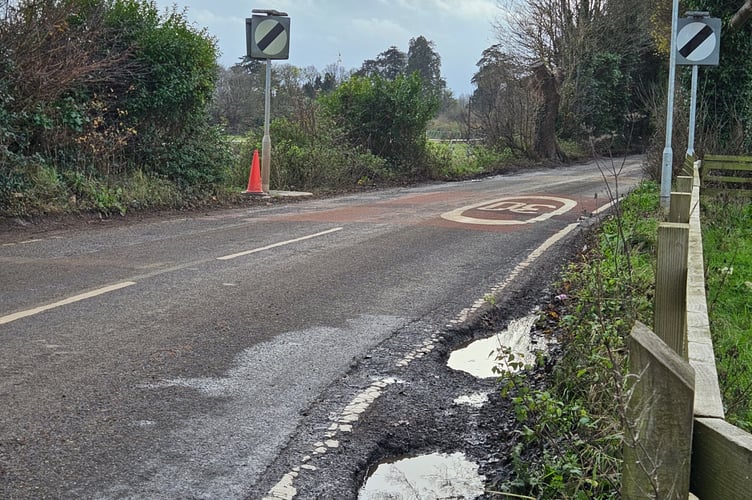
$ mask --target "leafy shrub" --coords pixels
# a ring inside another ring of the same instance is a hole
[[[180,186],[183,191],[210,193],[225,182],[233,157],[219,130],[208,125],[207,108],[213,93],[217,73],[215,40],[193,26],[174,8],[162,16],[151,0],[20,0],[8,6],[6,18],[0,24],[0,156],[0,209],[4,215],[44,209],[50,201],[62,206],[70,198],[73,210],[91,206],[103,213],[122,212],[127,204],[113,182],[129,178],[129,172],[146,172],[146,179],[166,179]]]
[[[377,76],[367,77],[354,76],[340,85],[335,91],[321,98],[323,104],[343,129],[349,141],[353,146],[366,149],[375,155],[387,160],[390,169],[399,174],[420,174],[425,168],[426,129],[429,122],[435,115],[439,106],[438,98],[424,91],[421,78],[414,72],[411,76],[399,75],[392,81]]]
[[[387,180],[391,174],[385,167],[385,160],[357,147],[352,147],[330,117],[313,103],[308,107],[301,108],[295,117],[274,120],[271,125],[272,149],[270,175],[270,183],[273,188],[299,190],[345,189],[379,180]],[[245,153],[245,157],[250,158],[253,148],[260,150],[261,140],[261,131],[255,131],[250,136],[248,142],[250,146]]]

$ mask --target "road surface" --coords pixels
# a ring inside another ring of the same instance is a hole
[[[487,297],[524,272],[523,264],[542,257],[563,229],[570,230],[610,203],[615,180],[593,163],[565,168],[530,171],[473,181],[377,191],[285,205],[223,211],[185,217],[30,235],[26,231],[0,234],[0,498],[251,498],[278,482],[266,471],[296,435],[321,429],[305,429],[305,416],[323,403],[322,393],[343,378],[359,359],[423,321],[434,326],[423,333],[413,331],[403,351],[391,353],[406,365],[436,340],[439,326],[454,327],[471,317]],[[642,177],[641,159],[633,158],[620,171],[618,190],[623,194]],[[370,387],[353,387],[345,401]],[[335,423],[345,409],[332,407]],[[375,378],[383,391],[391,382]]]

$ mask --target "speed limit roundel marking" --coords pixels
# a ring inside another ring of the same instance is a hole
[[[567,213],[577,206],[577,202],[566,198],[546,196],[511,196],[465,206],[445,213],[441,215],[442,219],[465,224],[505,226],[531,224],[544,221],[556,216]]]

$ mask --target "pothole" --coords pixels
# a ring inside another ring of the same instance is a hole
[[[507,329],[488,338],[475,341],[463,348],[456,350],[450,354],[447,364],[452,369],[466,372],[478,378],[494,378],[498,376],[500,371],[515,372],[535,363],[537,347],[532,344],[529,333],[539,316],[531,315],[520,319],[511,321]],[[506,356],[505,351],[513,354],[513,358]]]
[[[382,500],[390,498],[398,498],[404,500],[420,500],[430,498],[457,498],[474,499],[483,494],[485,477],[479,473],[479,465],[469,461],[463,453],[457,452],[452,454],[436,453],[382,463],[369,477],[359,493],[358,500]]]

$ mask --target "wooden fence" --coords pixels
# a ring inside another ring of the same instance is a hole
[[[699,206],[700,184],[700,161],[693,165],[693,177],[678,177],[677,191],[672,193],[668,222],[660,224],[656,281],[655,323],[653,331],[639,323],[633,328],[630,340],[630,381],[625,438],[622,496],[626,499],[665,498],[685,499],[690,498],[731,500],[752,498],[752,435],[726,422],[719,388],[707,310]]]
[[[705,155],[702,162],[701,177],[702,187],[705,192],[712,192],[722,190],[729,192],[739,192],[752,193],[752,157],[736,156],[710,155]]]

